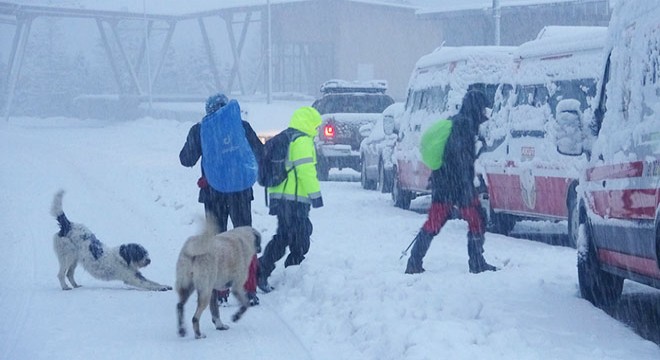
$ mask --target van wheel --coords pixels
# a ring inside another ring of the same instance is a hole
[[[402,189],[397,176],[395,174],[393,183],[394,182],[392,190],[392,199],[394,203],[394,206],[400,208],[409,210],[412,198],[412,194],[408,191]]]
[[[361,185],[363,189],[372,190],[376,189],[377,183],[373,180],[371,180],[367,178],[367,174],[366,163],[364,159],[365,158],[361,158]]]
[[[491,214],[490,219],[489,229],[491,232],[500,234],[508,236],[511,232],[515,225],[516,221],[516,217],[506,214],[495,213],[491,209],[490,214]]]
[[[381,193],[388,193],[392,192],[393,182],[393,171],[385,171],[384,166],[382,159],[379,162],[379,167],[378,172],[379,176],[378,183],[378,187]]]
[[[578,237],[578,230],[580,221],[580,217],[579,208],[577,201],[577,195],[575,191],[571,191],[569,197],[567,204],[568,204],[568,233],[566,246],[569,246],[575,248],[577,247]]]
[[[317,160],[316,168],[317,172],[317,177],[319,181],[327,181],[329,176],[329,170],[330,170],[326,160],[323,157],[319,156]]]
[[[578,230],[579,236],[584,238],[579,240],[578,256],[577,261],[578,279],[581,296],[599,308],[611,306],[615,304],[619,299],[622,293],[624,279],[618,276],[602,270],[589,226],[584,223],[580,223]]]

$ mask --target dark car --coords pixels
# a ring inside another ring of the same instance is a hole
[[[383,110],[395,102],[390,96],[385,94],[387,87],[387,82],[382,80],[362,82],[352,82],[341,80],[331,80],[324,83],[321,87],[322,97],[316,100],[312,105],[322,116],[322,123],[319,128],[319,132],[315,140],[317,156],[317,171],[319,180],[327,181],[330,168],[351,168],[357,171],[361,171],[360,144],[367,134],[368,130],[360,133],[360,128],[366,124],[374,124],[382,115]]]

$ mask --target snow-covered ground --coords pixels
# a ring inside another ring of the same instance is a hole
[[[199,231],[203,208],[196,200],[199,168],[183,168],[177,156],[192,123],[148,118],[133,121],[109,122],[63,118],[13,118],[0,124],[0,252],[5,258],[0,263],[0,359],[169,359],[218,357],[241,359],[660,359],[660,348],[578,296],[574,249],[487,233],[486,258],[503,269],[499,272],[474,275],[467,272],[466,223],[452,220],[434,242],[425,260],[425,274],[404,275],[405,259],[400,256],[426,218],[423,213],[393,208],[388,195],[361,189],[358,182],[334,181],[321,183],[325,207],[311,211],[314,230],[310,252],[301,267],[277,268],[270,280],[277,290],[260,296],[262,304],[249,310],[236,324],[228,320],[237,307],[234,298],[221,311],[221,317],[231,328],[227,331],[215,331],[207,310],[200,321],[207,338],[177,337],[175,313],[176,293],[139,291],[118,282],[99,282],[80,268],[75,275],[82,288],[62,292],[56,277],[58,264],[52,249],[52,236],[59,228],[48,212],[53,195],[59,188],[65,188],[64,208],[70,220],[85,223],[108,246],[137,241],[149,250],[153,263],[141,272],[148,278],[173,286],[176,257],[185,238]],[[268,241],[276,229],[276,218],[267,215],[262,188],[255,186],[254,225]],[[294,108],[282,107],[271,110],[254,105],[251,113],[286,119]],[[660,300],[659,291],[627,283],[626,292],[641,292]],[[196,296],[186,305],[186,320],[189,331]],[[330,179],[340,180],[355,179],[355,174],[334,172]]]

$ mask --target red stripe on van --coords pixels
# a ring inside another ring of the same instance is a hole
[[[616,179],[638,177],[642,176],[644,164],[641,160],[636,162],[617,164],[614,165],[600,166],[588,169],[586,175],[588,181],[595,181],[611,179]]]
[[[655,261],[651,259],[625,254],[604,249],[599,249],[599,258],[601,262],[623,269],[651,277],[660,279],[660,271]]]
[[[608,190],[594,191],[590,192],[591,206],[593,211],[600,216],[607,218],[612,218],[632,220],[653,220],[655,217],[655,213],[658,202],[655,189],[631,189],[629,190]]]

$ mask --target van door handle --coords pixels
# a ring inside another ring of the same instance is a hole
[[[605,187],[606,185],[606,180],[603,180],[602,183],[602,187]]]

